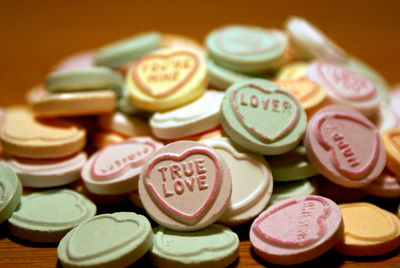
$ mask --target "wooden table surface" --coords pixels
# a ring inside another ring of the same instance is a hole
[[[325,1],[310,0],[300,1],[226,1],[180,1],[176,0],[164,1],[106,1],[102,0],[74,1],[3,1],[0,5],[0,106],[25,102],[24,94],[31,87],[42,82],[52,66],[64,57],[76,52],[96,48],[109,42],[148,30],[158,30],[163,32],[187,35],[203,42],[205,36],[212,28],[229,23],[242,23],[270,27],[281,27],[288,16],[293,15],[306,17],[351,54],[355,55],[372,65],[385,76],[391,85],[400,82],[400,66],[400,21],[399,17],[400,1],[395,0],[377,1],[370,0],[358,1],[347,0]],[[4,223],[0,228],[0,267],[57,267],[56,245],[41,245],[24,242],[12,237],[7,231],[7,227]],[[352,258],[329,252],[317,259],[304,265],[306,267],[400,267],[400,249],[388,255],[370,258]],[[234,229],[240,236],[240,257],[234,266],[243,267],[269,265],[256,258],[252,252],[248,236],[249,224]],[[101,206],[99,211],[136,210],[129,203],[117,207]],[[373,200],[392,210],[398,200]],[[145,259],[138,263],[143,266],[149,265]]]

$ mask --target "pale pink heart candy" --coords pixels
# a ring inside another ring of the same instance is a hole
[[[321,85],[326,90],[329,103],[348,105],[367,116],[373,115],[379,110],[380,102],[374,83],[367,78],[349,69],[344,65],[332,61],[322,60],[317,60],[310,64],[307,71],[307,77]]]
[[[288,265],[292,265],[302,263],[318,257],[330,249],[339,241],[343,234],[343,223],[340,211],[337,205],[329,199],[319,196],[310,196],[295,197],[277,203],[269,208],[258,216],[253,223],[250,230],[250,240],[257,255],[264,260],[273,264]]]
[[[392,173],[389,169],[385,168],[383,172],[381,174],[375,181],[363,188],[364,191],[374,196],[386,198],[396,198],[400,197],[400,177],[396,177],[396,175]]]
[[[91,67],[94,66],[94,54],[96,54],[92,51],[86,51],[84,52],[78,53],[70,56],[64,59],[53,68],[56,70],[64,70],[62,71],[73,70],[87,67]]]
[[[192,141],[179,141],[166,145],[150,157],[143,166],[139,181],[139,195],[145,209],[150,216],[159,224],[170,229],[180,231],[192,231],[202,229],[216,221],[222,214],[229,204],[232,190],[231,174],[227,165],[223,159],[211,148],[203,144]]]
[[[357,111],[347,106],[335,105],[324,107],[309,120],[304,142],[309,160],[320,173],[335,183],[345,187],[358,188],[365,186],[377,178],[385,167],[386,159],[386,154],[382,139],[377,129],[367,118]]]
[[[87,189],[92,193],[106,195],[114,195],[128,193],[137,189],[138,180],[143,164],[147,158],[163,146],[163,144],[154,140],[149,137],[136,137],[121,142],[112,144],[105,147],[90,157],[90,158],[83,168],[81,174],[82,178]]]

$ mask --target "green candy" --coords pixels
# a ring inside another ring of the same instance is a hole
[[[306,128],[306,123],[307,119],[304,110],[297,99],[285,89],[281,89],[278,85],[267,80],[257,79],[252,79],[235,83],[226,91],[221,108],[221,123],[225,131],[235,143],[247,150],[261,154],[270,155],[282,154],[291,150],[300,142],[304,135]]]
[[[216,63],[210,58],[209,57],[206,61],[209,77],[209,81],[212,85],[225,90],[226,89],[232,84],[236,82],[244,80],[251,79],[252,77],[233,71],[232,71],[221,66],[220,66]]]
[[[389,102],[390,96],[389,98],[390,90],[390,89],[386,81],[378,72],[368,65],[362,61],[354,57],[350,57],[348,60],[347,64],[350,69],[367,77],[368,78],[375,84],[377,91],[379,97],[382,102],[387,104]]]
[[[153,245],[150,252],[151,261],[158,267],[169,267],[173,268],[188,267],[225,267],[234,262],[239,254],[239,241],[238,236],[227,227],[220,225],[214,224],[200,231],[190,232],[180,232],[169,230],[160,226],[153,228],[154,236]]]
[[[99,49],[95,56],[95,62],[97,65],[101,65],[109,67],[117,67],[122,65],[133,61],[161,47],[162,41],[162,37],[160,33],[156,32],[149,32],[143,34],[134,36],[130,38],[118,41],[106,46]]]
[[[318,171],[312,166],[307,157],[306,150],[303,144],[299,144],[295,149],[287,153],[277,156],[267,157],[267,161],[270,165],[273,176],[274,181],[291,181],[303,179],[311,177],[318,174]]]
[[[286,39],[284,35],[278,31],[274,30],[270,30],[252,26],[236,25],[230,25],[212,31],[206,38],[206,44],[210,57],[222,66],[235,71],[247,73],[261,73],[276,69],[282,64],[284,52],[286,47]]]
[[[315,186],[310,180],[306,179],[302,180],[301,180],[290,182],[275,183],[274,186],[273,192],[270,200],[268,204],[268,206],[270,206],[283,200],[285,200],[294,197],[300,196],[313,195],[317,193],[317,190]]]
[[[12,214],[17,207],[20,202],[21,195],[22,191],[22,187],[20,182],[15,172],[11,168],[4,164],[0,162],[0,224],[7,220]]]
[[[46,78],[46,89],[50,92],[56,93],[67,92],[87,91],[96,90],[115,90],[119,96],[123,83],[123,77],[118,73],[110,69],[103,67],[87,67],[73,70],[62,70],[53,72],[49,74]]]
[[[125,267],[133,263],[144,255],[151,247],[153,240],[153,235],[150,223],[144,216],[131,212],[118,212],[111,214],[103,214],[94,217],[81,224],[72,230],[61,240],[57,250],[58,257],[63,267],[83,267],[87,268],[104,267]]]
[[[9,219],[9,229],[14,235],[22,239],[37,242],[58,242],[70,230],[84,221],[92,217],[96,214],[96,206],[89,199],[75,191],[67,189],[51,190],[33,193],[22,197],[20,205]]]

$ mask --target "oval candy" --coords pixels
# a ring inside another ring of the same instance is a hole
[[[389,129],[384,132],[382,136],[383,138],[384,145],[386,150],[387,160],[386,166],[394,173],[398,176],[400,176],[400,128],[396,128],[394,129]]]

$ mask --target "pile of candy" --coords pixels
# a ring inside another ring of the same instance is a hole
[[[381,76],[361,61],[349,55],[303,18],[289,18],[284,31],[244,25],[229,25],[214,30],[205,38],[205,48],[186,37],[155,32],[141,34],[99,49],[75,55],[60,62],[46,78],[45,82],[29,91],[27,99],[30,106],[11,107],[0,112],[2,156],[0,167],[0,222],[8,221],[9,232],[20,239],[38,242],[58,242],[58,258],[64,267],[119,267],[130,265],[147,253],[152,263],[161,267],[224,267],[234,262],[239,254],[239,238],[227,226],[236,226],[251,221],[250,238],[255,253],[266,262],[285,265],[302,263],[318,257],[330,249],[350,256],[373,256],[390,252],[400,247],[400,219],[390,212],[367,202],[355,202],[368,195],[384,198],[400,198],[400,89],[391,90]],[[125,202],[125,197],[146,211],[146,217],[132,212],[120,212],[96,215],[96,203]],[[147,216],[160,226],[152,228]],[[59,187],[40,191],[31,189]]]

